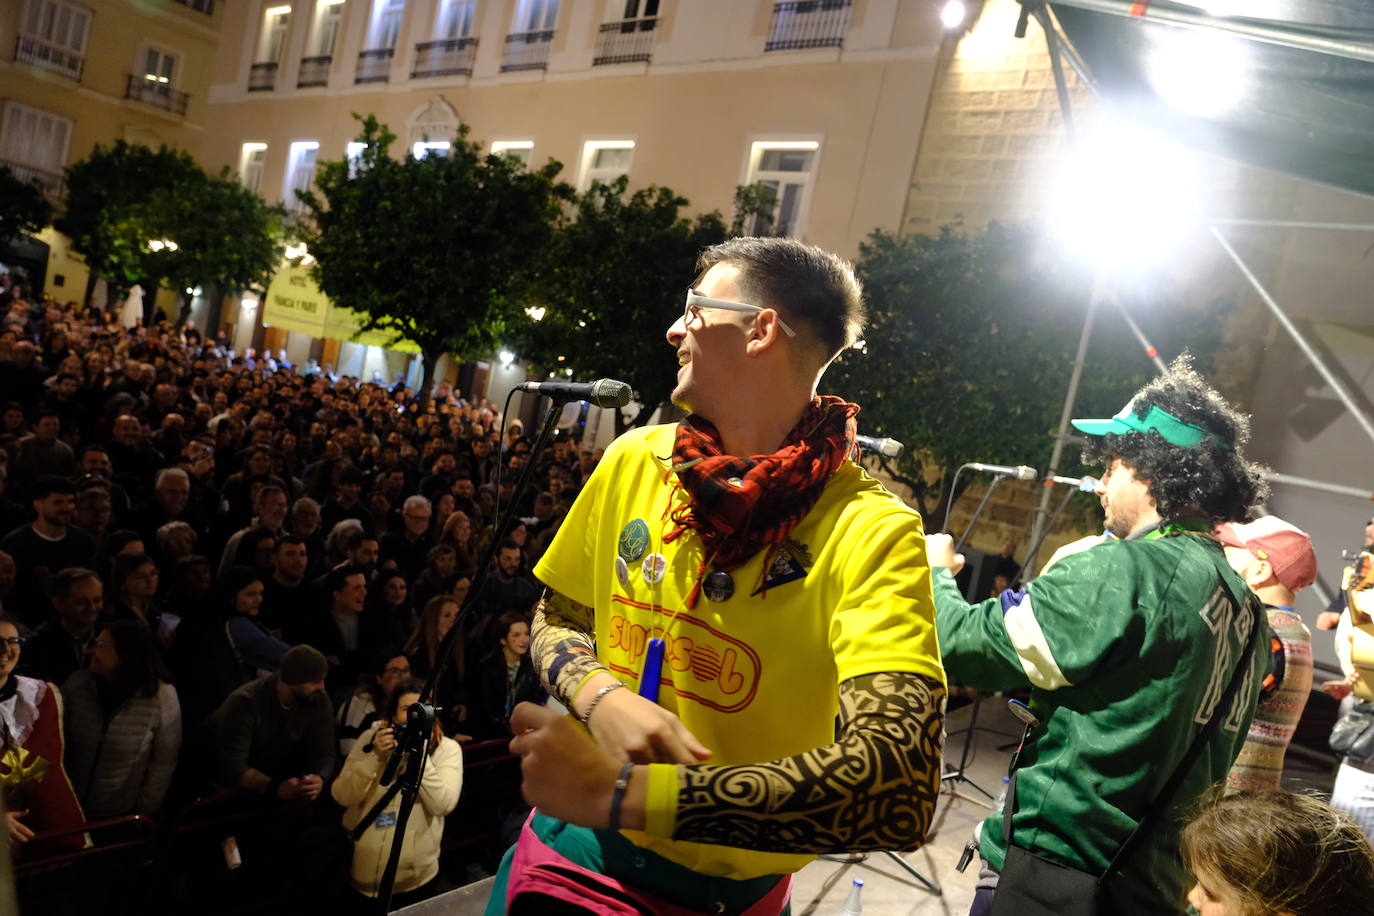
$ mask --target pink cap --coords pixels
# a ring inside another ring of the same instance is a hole
[[[1309,535],[1284,520],[1269,515],[1246,524],[1228,523],[1218,526],[1215,533],[1223,545],[1247,549],[1255,556],[1269,562],[1279,582],[1294,593],[1314,583],[1317,572],[1317,561]]]

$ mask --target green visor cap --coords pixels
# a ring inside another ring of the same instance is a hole
[[[1181,447],[1195,447],[1210,435],[1202,428],[1180,420],[1156,405],[1152,406],[1143,419],[1133,411],[1133,402],[1128,404],[1111,419],[1076,419],[1071,421],[1073,426],[1080,431],[1090,435],[1099,436],[1110,434],[1122,435],[1133,432],[1145,433],[1152,430],[1159,433],[1170,444]]]

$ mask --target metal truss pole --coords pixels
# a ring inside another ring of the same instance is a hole
[[[1217,227],[1213,225],[1209,227],[1212,234],[1280,324],[1306,356],[1345,407],[1354,417],[1369,438],[1374,443],[1374,423],[1362,412],[1349,393],[1325,364],[1319,355],[1284,312],[1273,297],[1259,280]]]

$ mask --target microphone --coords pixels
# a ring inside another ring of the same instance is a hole
[[[856,435],[855,440],[862,447],[883,457],[892,458],[898,457],[904,449],[904,444],[892,438],[880,438],[862,435]]]
[[[963,466],[968,468],[1020,480],[1033,480],[1038,476],[1038,472],[1033,468],[1026,466],[1003,466],[970,462]]]
[[[1046,487],[1055,484],[1062,484],[1076,488],[1085,493],[1095,493],[1100,483],[1099,479],[1089,476],[1085,476],[1081,478],[1071,478],[1056,475],[1045,478],[1043,482]]]
[[[612,379],[602,379],[585,383],[563,382],[527,382],[516,385],[515,390],[525,392],[547,395],[557,402],[580,401],[588,401],[599,408],[620,407],[628,404],[633,393],[630,384]]]

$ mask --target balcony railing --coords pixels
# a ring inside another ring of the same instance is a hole
[[[297,88],[324,86],[328,85],[329,73],[332,60],[332,55],[305,57],[301,59]]]
[[[417,44],[415,64],[411,74],[412,78],[434,77],[456,75],[471,75],[478,42],[476,38],[468,37],[456,39],[432,41]]]
[[[647,17],[605,23],[600,26],[597,44],[593,61],[593,66],[602,65],[649,61],[654,42],[657,17]]]
[[[84,65],[84,56],[38,39],[21,35],[17,37],[14,58],[16,62],[32,64],[61,74],[79,82],[81,77]]]
[[[852,0],[785,0],[775,4],[772,25],[764,51],[842,47],[844,34],[847,29]]]
[[[61,196],[64,184],[64,178],[61,173],[55,172],[5,159],[0,159],[0,165],[9,169],[19,180],[36,186],[49,198],[54,201]]]
[[[507,34],[504,59],[501,68],[501,72],[510,72],[534,70],[547,70],[549,52],[555,32],[551,30]]]
[[[275,83],[279,66],[276,61],[270,62],[260,62],[251,64],[248,86],[248,91],[272,91],[275,87]]]
[[[163,109],[179,116],[185,115],[189,98],[189,94],[174,89],[166,84],[149,80],[145,77],[131,74],[127,78],[126,94],[125,98]]]
[[[359,54],[358,63],[355,79],[355,84],[383,82],[388,82],[395,49],[387,48],[363,50]]]

